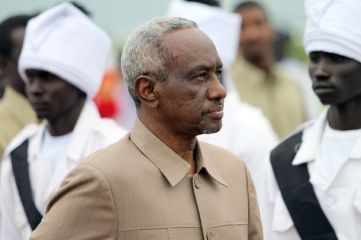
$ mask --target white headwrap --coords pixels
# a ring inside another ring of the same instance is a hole
[[[200,30],[207,34],[213,42],[223,63],[225,69],[228,69],[233,63],[237,53],[239,38],[241,19],[238,14],[229,13],[219,8],[195,2],[189,2],[178,0],[173,0],[170,5],[168,11],[168,16],[180,17],[188,19],[196,22]]]
[[[93,97],[97,92],[101,84],[101,80],[104,72],[109,52],[111,48],[111,41],[107,34],[97,26],[85,15],[70,3],[63,3],[46,11],[29,21],[26,30],[24,42],[21,54],[19,59],[18,70],[24,81],[28,81],[25,71],[28,69],[34,69],[47,71],[60,77],[86,93],[89,98]]]
[[[304,37],[304,44],[306,52],[309,53],[313,51],[323,51],[337,54],[351,58],[361,63],[361,0],[306,0],[305,8],[307,20]]]

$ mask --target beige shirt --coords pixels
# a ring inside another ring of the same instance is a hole
[[[180,239],[194,240],[209,239],[244,240],[248,239],[259,240],[263,239],[262,230],[254,188],[248,172],[243,163],[227,151],[209,144],[197,143],[197,150],[196,159],[198,166],[197,173],[193,176],[188,175],[189,165],[137,120],[131,133],[106,149],[98,152],[85,159],[64,181],[60,189],[48,206],[48,210],[41,224],[33,233],[31,239],[35,240],[46,239],[59,240],[84,239],[151,240]]]
[[[5,149],[10,142],[20,130],[24,127],[29,123],[37,122],[36,116],[30,104],[26,98],[14,90],[10,87],[6,87],[5,91],[4,96],[0,102],[0,162],[3,157],[3,153]]]
[[[281,139],[290,133],[298,126],[306,120],[305,106],[300,87],[287,75],[278,67],[274,66],[270,75],[266,75],[263,71],[248,63],[241,58],[238,58],[232,69],[231,73],[234,84],[242,100],[262,109],[262,110],[271,123],[275,131]]]

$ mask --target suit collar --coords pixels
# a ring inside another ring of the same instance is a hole
[[[148,159],[154,163],[168,181],[174,188],[188,173],[191,166],[179,156],[168,146],[151,132],[139,119],[137,119],[130,134],[131,139],[139,149]],[[218,182],[226,186],[225,180],[218,173],[215,168],[211,163],[208,151],[197,142],[196,148],[197,174],[204,168],[207,172],[210,175]]]

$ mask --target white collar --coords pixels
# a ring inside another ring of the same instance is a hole
[[[72,134],[69,144],[69,148],[66,154],[66,158],[73,161],[77,162],[82,155],[81,147],[79,146],[84,146],[88,138],[87,134],[91,134],[90,133],[89,129],[97,127],[95,123],[94,125],[94,120],[100,119],[100,116],[95,106],[91,101],[87,101],[84,106],[79,117]],[[40,153],[41,145],[43,141],[44,131],[46,131],[47,126],[48,122],[44,120],[39,124],[36,132],[32,139],[29,143],[29,148],[28,152],[30,157],[28,157],[29,161],[33,161],[38,156],[36,155]]]
[[[319,151],[322,137],[327,123],[327,117],[328,107],[320,116],[312,126],[304,128],[302,139],[302,143],[293,161],[292,160],[292,165],[298,165],[303,163],[307,163],[315,160]],[[348,158],[353,159],[361,159],[361,135],[359,136]]]
[[[310,162],[315,160],[319,149],[320,149],[320,144],[323,133],[327,119],[327,113],[328,109],[326,109],[314,123],[308,127],[307,127],[303,130],[302,143],[293,161],[292,160],[292,165],[299,165],[305,163]]]

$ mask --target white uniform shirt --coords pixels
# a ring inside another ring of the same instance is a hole
[[[72,133],[72,132],[59,136],[52,136],[47,129],[46,131],[45,129],[41,148],[39,155],[39,157],[47,159],[49,159],[51,163],[52,169],[54,172],[56,168],[56,167],[60,161],[64,158],[68,148],[69,148],[69,143],[71,139]]]
[[[123,136],[126,132],[110,119],[101,119],[95,106],[92,102],[87,102],[82,111],[73,132],[67,150],[64,154],[64,156],[57,165],[55,170],[52,169],[52,163],[50,159],[45,158],[40,154],[44,133],[48,124],[44,121],[39,125],[31,124],[24,128],[10,144],[5,151],[5,157],[1,168],[0,177],[0,240],[18,240],[29,239],[31,231],[17,189],[11,165],[11,160],[8,154],[22,143],[25,139],[29,139],[28,155],[29,169],[29,175],[32,187],[32,191],[35,205],[42,215],[45,213],[46,207],[50,199],[61,183],[63,179],[67,174],[81,159],[97,150],[115,142]]]
[[[361,141],[361,135],[354,139],[352,148],[348,151],[348,155],[345,161],[340,160],[337,164],[333,164],[333,174],[327,174],[327,167],[324,167],[325,161],[320,159],[320,151],[323,139],[325,127],[327,123],[326,117],[327,109],[314,124],[308,124],[305,128],[303,133],[302,144],[291,164],[296,165],[307,163],[310,176],[310,181],[314,188],[317,197],[324,212],[334,229],[339,240],[357,240],[361,239]],[[268,159],[266,172],[265,194],[264,198],[260,199],[261,203],[260,209],[265,236],[265,240],[299,240],[300,238],[294,227],[293,222],[286,207],[281,195],[272,171],[270,162]],[[337,149],[333,149],[330,151],[337,151]],[[341,146],[333,146],[336,148]]]

